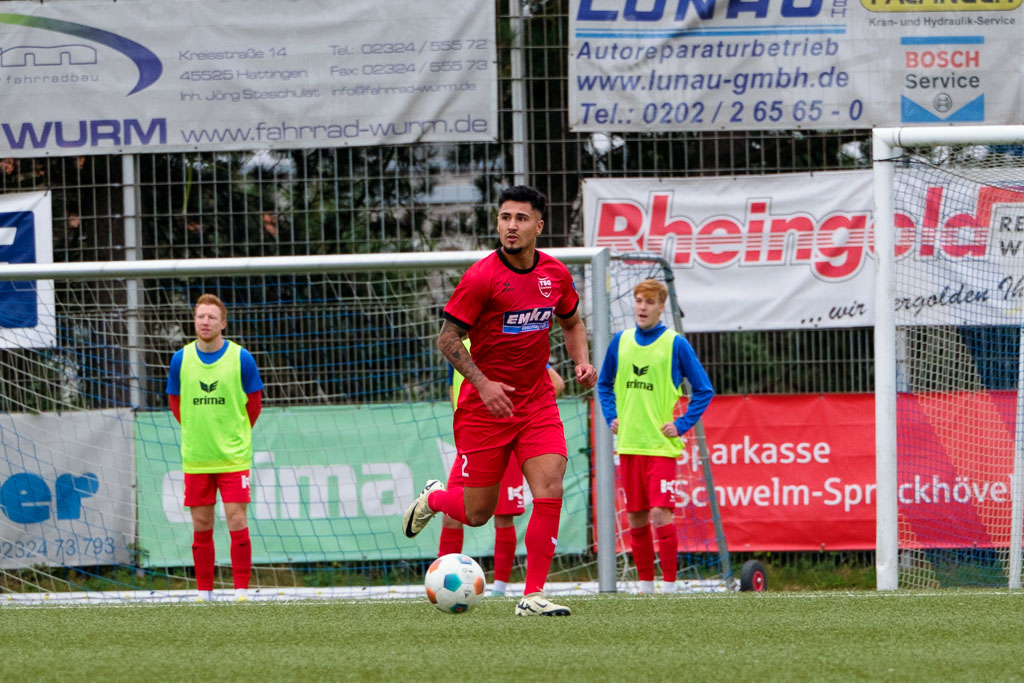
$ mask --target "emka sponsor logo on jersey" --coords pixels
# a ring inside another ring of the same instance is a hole
[[[503,321],[502,332],[506,334],[516,334],[549,329],[551,319],[553,315],[553,307],[548,306],[522,310],[508,311],[503,314]]]

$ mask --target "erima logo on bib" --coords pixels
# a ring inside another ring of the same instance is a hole
[[[532,309],[504,312],[502,332],[506,334],[515,334],[540,330],[547,330],[550,326],[550,321],[553,315],[553,307],[541,307]]]
[[[227,400],[223,397],[215,396],[199,396],[197,397],[193,397],[192,405],[225,405]],[[218,384],[217,380],[208,384],[201,381],[199,383],[202,391],[209,393],[216,390]]]

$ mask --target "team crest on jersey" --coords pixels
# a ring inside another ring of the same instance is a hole
[[[538,279],[538,283],[539,289],[542,295],[546,298],[550,297],[552,289],[552,282],[550,278],[543,277]]]

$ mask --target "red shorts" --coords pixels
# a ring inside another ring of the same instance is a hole
[[[620,454],[619,458],[626,501],[627,512],[637,512],[659,507],[674,509],[676,500],[675,494],[677,473],[676,459],[672,457],[640,455],[626,455]]]
[[[516,458],[511,457],[499,486],[499,496],[494,515],[518,516],[523,514],[525,510],[524,489],[524,480],[520,465]],[[447,482],[447,488],[464,486],[463,471],[463,466],[466,461],[465,456],[457,456]]]
[[[241,471],[222,473],[202,473],[196,474],[184,473],[185,490],[184,503],[185,507],[211,505],[216,503],[217,491],[220,491],[222,501],[226,503],[251,503],[249,469]]]
[[[563,425],[557,407],[553,400],[527,413],[522,403],[518,408],[523,413],[507,418],[495,418],[481,405],[472,409],[460,407],[455,413],[454,434],[457,451],[465,460],[462,479],[463,485],[474,487],[488,487],[499,483],[511,460],[517,462],[520,470],[523,463],[530,458],[548,454],[556,454],[568,457]]]

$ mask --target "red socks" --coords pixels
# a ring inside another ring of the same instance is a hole
[[[438,552],[438,557],[448,554],[461,552],[464,538],[464,527],[452,528],[442,526]]]
[[[542,591],[546,580],[555,551],[562,503],[562,499],[534,498],[533,509],[526,531],[525,538],[527,561],[524,595]]]
[[[630,531],[633,560],[637,569],[638,581],[654,581],[654,554],[653,539],[650,524],[639,527],[631,527]]]
[[[441,512],[458,521],[468,525],[468,520],[466,516],[463,495],[464,491],[463,487],[459,486],[447,490],[435,491],[429,494],[427,501],[430,508],[436,512]]]
[[[678,555],[678,543],[675,525],[670,523],[653,529],[658,541],[658,554],[661,566],[663,580],[667,582],[675,582],[677,577]]]
[[[508,582],[514,562],[517,543],[516,529],[513,525],[508,527],[495,527],[494,564],[494,580]],[[451,553],[461,553],[464,541],[464,527],[450,528],[442,525],[438,553],[438,557]]]
[[[515,526],[495,527],[494,566],[494,580],[508,582],[514,562],[517,542],[517,538]]]
[[[213,591],[215,556],[214,533],[212,529],[207,531],[195,532],[192,548],[197,589],[201,591]],[[230,531],[231,544],[230,551],[234,588],[248,588],[251,574],[252,552],[248,527],[237,531]]]
[[[637,569],[638,581],[654,581],[654,555],[653,538],[656,537],[658,542],[658,552],[663,580],[667,582],[676,582],[678,566],[678,543],[675,525],[671,523],[655,528],[653,535],[649,524],[638,528],[630,528],[633,560]]]
[[[252,559],[252,551],[248,527],[237,531],[230,531],[231,545],[230,552],[232,567],[233,584],[236,589],[249,587]],[[211,538],[211,551],[213,546]]]
[[[204,591],[212,591],[213,587],[215,555],[213,535],[213,529],[205,531],[195,531],[192,549],[197,586],[197,590]]]

